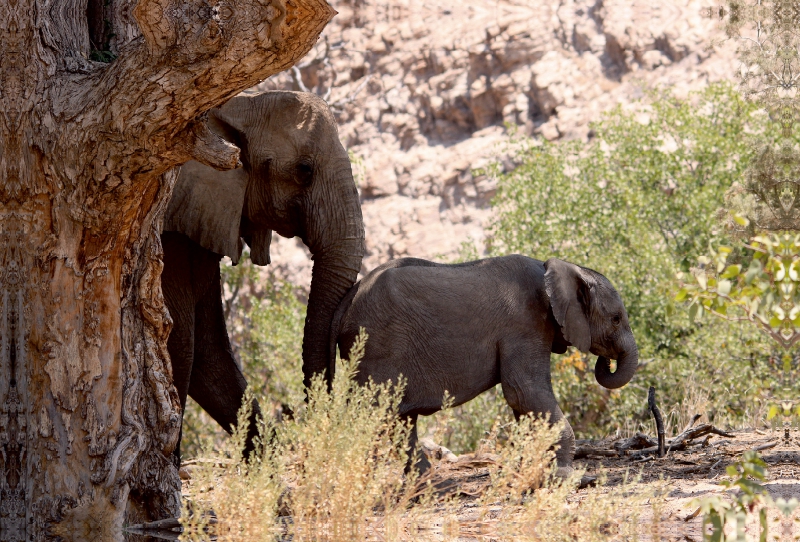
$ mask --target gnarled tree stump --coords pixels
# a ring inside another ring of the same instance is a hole
[[[71,539],[114,540],[124,518],[137,523],[178,514],[181,483],[169,457],[177,441],[180,413],[165,343],[172,323],[163,304],[159,279],[161,270],[160,223],[176,176],[174,167],[192,158],[219,168],[235,167],[239,151],[210,133],[202,123],[202,113],[271,75],[291,66],[309,50],[335,12],[322,0],[7,0],[0,3],[0,540],[44,540],[50,532]]]

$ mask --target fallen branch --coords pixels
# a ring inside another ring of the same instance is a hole
[[[687,522],[696,517],[700,514],[702,508],[698,507],[693,513],[684,518],[684,522]]]
[[[123,530],[128,533],[145,536],[156,539],[167,540],[173,540],[178,541],[183,530],[179,520],[176,518],[169,518],[161,520],[126,526]],[[210,524],[216,523],[216,518],[210,517]]]
[[[702,414],[695,414],[692,419],[683,430],[682,432],[684,432],[692,428],[695,424],[702,416]]]
[[[591,446],[582,445],[577,447],[574,458],[577,459],[583,458],[594,455],[594,456],[613,457],[619,457],[620,453],[616,450],[610,449],[595,448]]]
[[[656,446],[657,448],[657,441],[642,433],[636,433],[635,435],[623,441],[618,441],[613,444],[613,446],[621,455],[630,450],[646,448]]]
[[[714,434],[724,436],[730,438],[735,438],[735,435],[723,431],[716,428],[710,424],[703,424],[689,429],[676,436],[667,443],[667,451],[680,451],[685,450],[692,441],[703,436]],[[658,452],[658,445],[635,451],[632,455],[642,455],[648,453]]]

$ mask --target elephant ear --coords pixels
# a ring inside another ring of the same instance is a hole
[[[243,168],[220,172],[193,160],[182,166],[165,218],[163,231],[176,231],[184,234],[205,248],[213,252],[230,257],[234,264],[238,263],[243,249],[243,242],[240,236],[240,225],[247,184],[247,174]]]
[[[264,266],[269,265],[271,261],[270,254],[270,248],[272,237],[272,229],[262,229],[254,232],[244,237],[245,241],[250,248],[250,260],[256,265]]]
[[[589,275],[582,272],[581,268],[576,265],[558,259],[552,258],[545,262],[545,284],[546,292],[550,302],[553,314],[560,327],[565,340],[583,352],[588,352],[591,346],[591,330],[589,318],[592,292],[594,281]]]

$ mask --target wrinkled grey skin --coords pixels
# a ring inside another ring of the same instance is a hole
[[[273,230],[284,237],[299,236],[309,248],[314,262],[303,342],[303,373],[306,386],[314,374],[327,375],[330,325],[334,311],[356,279],[365,250],[364,233],[360,204],[347,152],[340,143],[335,120],[326,103],[313,94],[281,91],[236,97],[208,114],[208,125],[213,131],[240,148],[242,168],[221,172],[193,161],[183,165],[164,223],[162,238],[164,257],[162,284],[166,305],[175,323],[167,343],[173,366],[173,377],[183,408],[188,394],[228,431],[232,430],[247,386],[231,350],[222,308],[219,262],[224,254],[237,264],[246,241],[253,263],[264,266],[270,262],[269,247]],[[255,411],[249,429],[248,449],[253,445]]]
[[[550,352],[563,353],[569,345],[599,356],[595,369],[596,380],[606,388],[619,388],[632,379],[638,364],[638,351],[621,298],[604,275],[554,258],[544,262],[516,255],[452,265],[446,265],[410,258],[391,261],[374,270],[352,288],[338,309],[332,324],[331,360],[337,346],[346,356],[362,326],[369,335],[357,378],[362,384],[371,378],[376,382],[396,381],[401,373],[408,381],[399,414],[412,422],[412,447],[416,441],[416,423],[418,415],[430,415],[441,409],[445,389],[459,406],[500,383],[506,400],[517,418],[525,413],[549,414],[552,422],[563,420],[565,425],[556,454],[559,475],[566,476],[571,472],[575,447],[573,432],[558,405],[551,386]],[[609,359],[617,359],[617,369],[612,374]],[[427,468],[424,459],[418,467]]]

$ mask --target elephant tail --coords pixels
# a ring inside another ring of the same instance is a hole
[[[341,325],[345,314],[349,309],[362,281],[358,281],[353,285],[339,304],[334,314],[331,322],[330,331],[329,381],[332,382],[335,374],[336,353],[338,338],[341,332]]]

